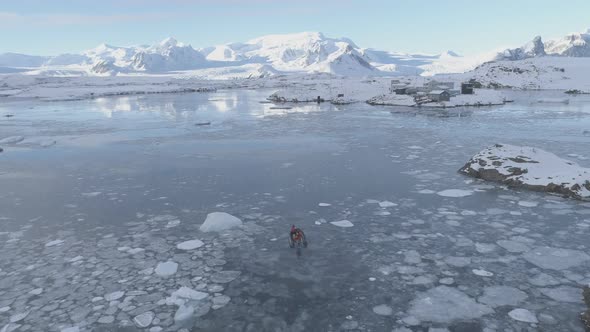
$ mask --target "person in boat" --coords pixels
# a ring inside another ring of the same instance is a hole
[[[297,242],[301,240],[303,237],[304,236],[302,230],[296,227],[294,226],[296,225],[292,225],[291,228],[290,232],[290,236],[293,242]]]

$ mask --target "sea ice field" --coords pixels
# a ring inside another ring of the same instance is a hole
[[[539,103],[540,98],[563,98],[563,92],[505,92],[514,102],[499,106],[441,110],[356,104],[269,104],[265,99],[275,91],[262,89],[114,97],[71,101],[5,100],[0,103],[0,276],[0,331],[91,331],[388,331],[403,332],[584,331],[578,315],[583,310],[582,287],[590,283],[590,203],[548,194],[514,189],[464,176],[457,172],[474,154],[495,143],[537,147],[590,168],[590,95],[571,96],[568,103]],[[287,241],[292,223],[303,229],[310,244],[298,257]]]

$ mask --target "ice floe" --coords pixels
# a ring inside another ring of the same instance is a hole
[[[538,323],[538,321],[535,315],[527,309],[518,308],[509,312],[508,314],[512,319],[523,322],[530,323]]]
[[[473,191],[469,190],[457,189],[449,189],[438,192],[437,193],[439,196],[455,198],[460,198],[469,196],[473,194]]]
[[[174,275],[177,271],[178,267],[178,263],[171,261],[168,261],[164,262],[159,262],[154,271],[158,276],[164,277],[168,277]]]
[[[391,307],[384,304],[383,304],[375,306],[373,309],[372,309],[375,314],[383,316],[390,316],[393,314],[393,310]]]
[[[145,328],[151,325],[152,322],[155,317],[155,316],[154,312],[150,311],[149,311],[138,315],[133,318],[133,320],[137,327],[141,328]]]
[[[489,306],[478,303],[473,299],[464,293],[454,288],[446,286],[439,286],[419,294],[411,303],[411,307],[408,313],[412,316],[422,321],[442,323],[448,323],[457,320],[467,320],[479,318],[485,315],[493,313],[493,311]]]
[[[378,203],[380,207],[385,208],[394,207],[398,205],[398,204],[388,201],[383,201]]]
[[[207,215],[206,219],[202,225],[200,226],[200,230],[204,232],[219,232],[233,228],[238,227],[242,225],[242,221],[238,218],[234,216],[224,212],[214,212]]]
[[[478,298],[478,302],[488,305],[492,307],[507,306],[515,306],[522,302],[528,297],[526,293],[516,288],[507,286],[490,286],[484,288],[484,294]]]
[[[177,249],[182,250],[193,250],[202,247],[204,244],[205,243],[200,240],[196,239],[187,241],[177,244]]]
[[[518,204],[519,206],[526,207],[536,207],[538,206],[538,202],[528,201],[519,201]]]
[[[560,286],[555,288],[544,288],[540,289],[543,294],[547,296],[556,301],[563,302],[578,303],[582,303],[582,294],[580,288],[576,288],[568,286]]]
[[[57,239],[59,240],[54,240],[49,242],[45,244],[45,247],[49,247],[58,246],[64,243],[64,240],[63,240]]]
[[[104,297],[106,301],[113,301],[117,300],[121,298],[125,295],[125,292],[123,291],[116,291],[105,295]]]
[[[574,266],[578,266],[590,260],[590,256],[581,251],[577,250],[559,248],[545,247],[538,247],[522,255],[524,258],[531,263],[543,269],[564,270]]]
[[[472,271],[474,275],[485,277],[492,277],[494,274],[491,272],[481,269],[473,269]]]
[[[347,220],[341,220],[339,221],[334,221],[329,223],[332,224],[332,225],[344,228],[349,228],[354,226],[355,225],[351,222]]]

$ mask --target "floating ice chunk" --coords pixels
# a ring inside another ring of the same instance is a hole
[[[163,277],[166,277],[174,275],[177,271],[178,267],[178,263],[172,261],[169,261],[165,262],[161,262],[156,266],[155,271],[156,275]]]
[[[490,277],[494,275],[493,273],[482,269],[473,269],[472,271],[475,275],[485,277]]]
[[[234,280],[238,277],[240,276],[241,272],[239,271],[221,271],[211,276],[211,281],[214,283],[228,283]]]
[[[445,277],[447,278],[443,278],[439,279],[439,283],[443,284],[444,285],[452,285],[454,283],[454,279],[450,277]]]
[[[417,318],[413,316],[408,316],[403,318],[402,319],[402,323],[403,321],[406,325],[413,326],[417,326],[421,324],[421,321]]]
[[[0,308],[0,313],[4,313],[10,311],[11,308],[9,306],[5,306]]]
[[[204,223],[200,226],[200,230],[204,232],[218,232],[233,228],[238,227],[242,225],[242,221],[238,218],[234,216],[227,213],[221,212],[214,212],[209,214],[208,214]]]
[[[545,273],[541,273],[535,276],[536,277],[529,278],[529,282],[534,285],[543,287],[546,286],[550,286],[559,285],[560,281],[550,275],[549,275]]]
[[[354,226],[355,225],[351,222],[347,220],[342,220],[340,221],[334,221],[329,223],[332,224],[332,225],[345,228],[349,228]]]
[[[87,197],[94,197],[98,196],[102,194],[102,192],[90,192],[86,193],[82,193],[81,195]]]
[[[167,228],[172,228],[177,226],[180,225],[181,221],[179,219],[176,219],[168,221],[166,225],[164,226]]]
[[[418,276],[412,280],[411,283],[411,284],[416,285],[425,285],[433,283],[433,278],[428,276]]]
[[[590,256],[581,251],[568,249],[545,247],[539,247],[522,255],[529,262],[536,265],[541,268],[545,269],[564,270],[574,266],[578,266],[587,261],[590,260]]]
[[[493,313],[493,310],[487,306],[476,302],[471,298],[457,289],[445,286],[439,286],[419,294],[417,298],[412,301],[409,314],[422,321],[436,322],[441,323],[448,323],[457,320],[467,320],[479,318],[485,315]]]
[[[58,239],[58,240],[51,241],[45,244],[45,247],[49,247],[56,246],[60,245],[64,243],[64,240],[62,240]]]
[[[9,320],[11,324],[12,323],[16,323],[21,321],[29,315],[30,311],[25,311],[27,312],[23,312],[12,315]]]
[[[394,207],[398,205],[398,204],[388,201],[383,201],[379,203],[379,206],[382,208]]]
[[[523,322],[536,324],[538,321],[536,317],[533,313],[528,310],[520,308],[518,308],[509,312],[508,314],[512,319]]]
[[[327,203],[319,203],[318,206],[323,207],[328,207],[332,205],[328,203]]]
[[[34,295],[39,295],[43,292],[43,288],[38,288],[31,290],[29,293],[29,294]]]
[[[439,196],[457,198],[465,197],[469,196],[473,194],[473,191],[469,190],[455,189],[449,189],[438,192],[437,193]]]
[[[132,255],[137,254],[146,250],[142,248],[131,248],[133,249],[129,249],[127,252]]]
[[[507,306],[515,306],[526,299],[528,297],[526,293],[516,288],[507,286],[491,286],[485,288],[483,296],[478,298],[478,302],[486,304],[492,307]]]
[[[105,295],[104,297],[106,301],[114,301],[119,299],[123,297],[125,293],[124,291],[117,291]]]
[[[421,255],[415,250],[409,250],[404,253],[405,258],[404,261],[405,262],[409,264],[417,264],[421,263]]]
[[[191,240],[180,243],[177,245],[177,249],[184,250],[193,250],[201,247],[205,244],[200,240],[196,239],[195,240]]]
[[[357,329],[359,325],[357,321],[349,320],[341,324],[340,328],[343,330],[355,330]]]
[[[61,329],[60,331],[63,332],[80,332],[80,330],[78,326],[72,326],[74,327],[69,327]]]
[[[496,245],[495,244],[487,243],[476,243],[475,245],[476,251],[478,251],[480,253],[488,253],[492,252],[496,249]]]
[[[373,309],[372,309],[375,314],[383,316],[390,316],[393,314],[393,310],[391,307],[384,304],[373,307]]]
[[[543,294],[547,296],[556,301],[563,302],[582,303],[581,289],[568,286],[561,286],[554,288],[544,288],[540,289]]]
[[[518,204],[519,206],[526,207],[536,207],[538,206],[538,202],[528,201],[519,201]]]
[[[445,260],[446,263],[452,266],[459,267],[464,267],[470,264],[471,262],[471,258],[467,257],[448,256]]]
[[[213,298],[212,302],[214,306],[214,308],[220,308],[228,304],[231,300],[232,299],[228,296],[224,295],[220,295]]]
[[[374,215],[381,216],[387,216],[391,215],[391,213],[387,211],[378,211],[374,213]]]
[[[154,312],[149,311],[143,313],[136,316],[135,316],[133,320],[137,327],[141,328],[145,328],[151,325],[152,322],[155,316]]]
[[[185,321],[189,319],[194,315],[195,311],[194,307],[189,305],[184,305],[184,304],[179,306],[174,316],[174,321],[178,323],[181,322]]]
[[[526,245],[520,242],[513,241],[509,240],[500,240],[496,242],[499,246],[512,253],[517,253],[526,252],[530,250],[530,248]]]
[[[73,263],[79,261],[83,259],[83,256],[76,256],[76,257],[69,259],[68,262]]]
[[[372,277],[369,277],[369,281],[374,282],[372,281],[376,281],[376,278]]]
[[[426,189],[424,189],[417,192],[420,194],[435,194],[436,192],[432,190]]]
[[[200,301],[205,299],[209,296],[207,293],[198,291],[185,286],[183,286],[177,290],[172,293],[170,297],[166,298],[166,303],[170,305],[175,304],[179,306],[184,304],[188,301]]]
[[[22,136],[9,136],[11,137],[6,137],[2,139],[0,139],[0,144],[15,144],[20,142],[24,140],[24,137]]]

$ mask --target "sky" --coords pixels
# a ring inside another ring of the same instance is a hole
[[[545,39],[564,36],[569,33],[586,31],[590,26],[590,0],[584,0],[368,0],[55,0],[0,0],[0,53],[9,52],[42,55],[54,55],[64,53],[78,53],[104,43],[120,46],[152,44],[171,36],[196,48],[247,40],[264,35],[318,30],[331,38],[348,37],[359,46],[406,53],[427,53],[434,54],[449,50],[466,55],[473,55],[507,47],[520,46],[539,34]]]

